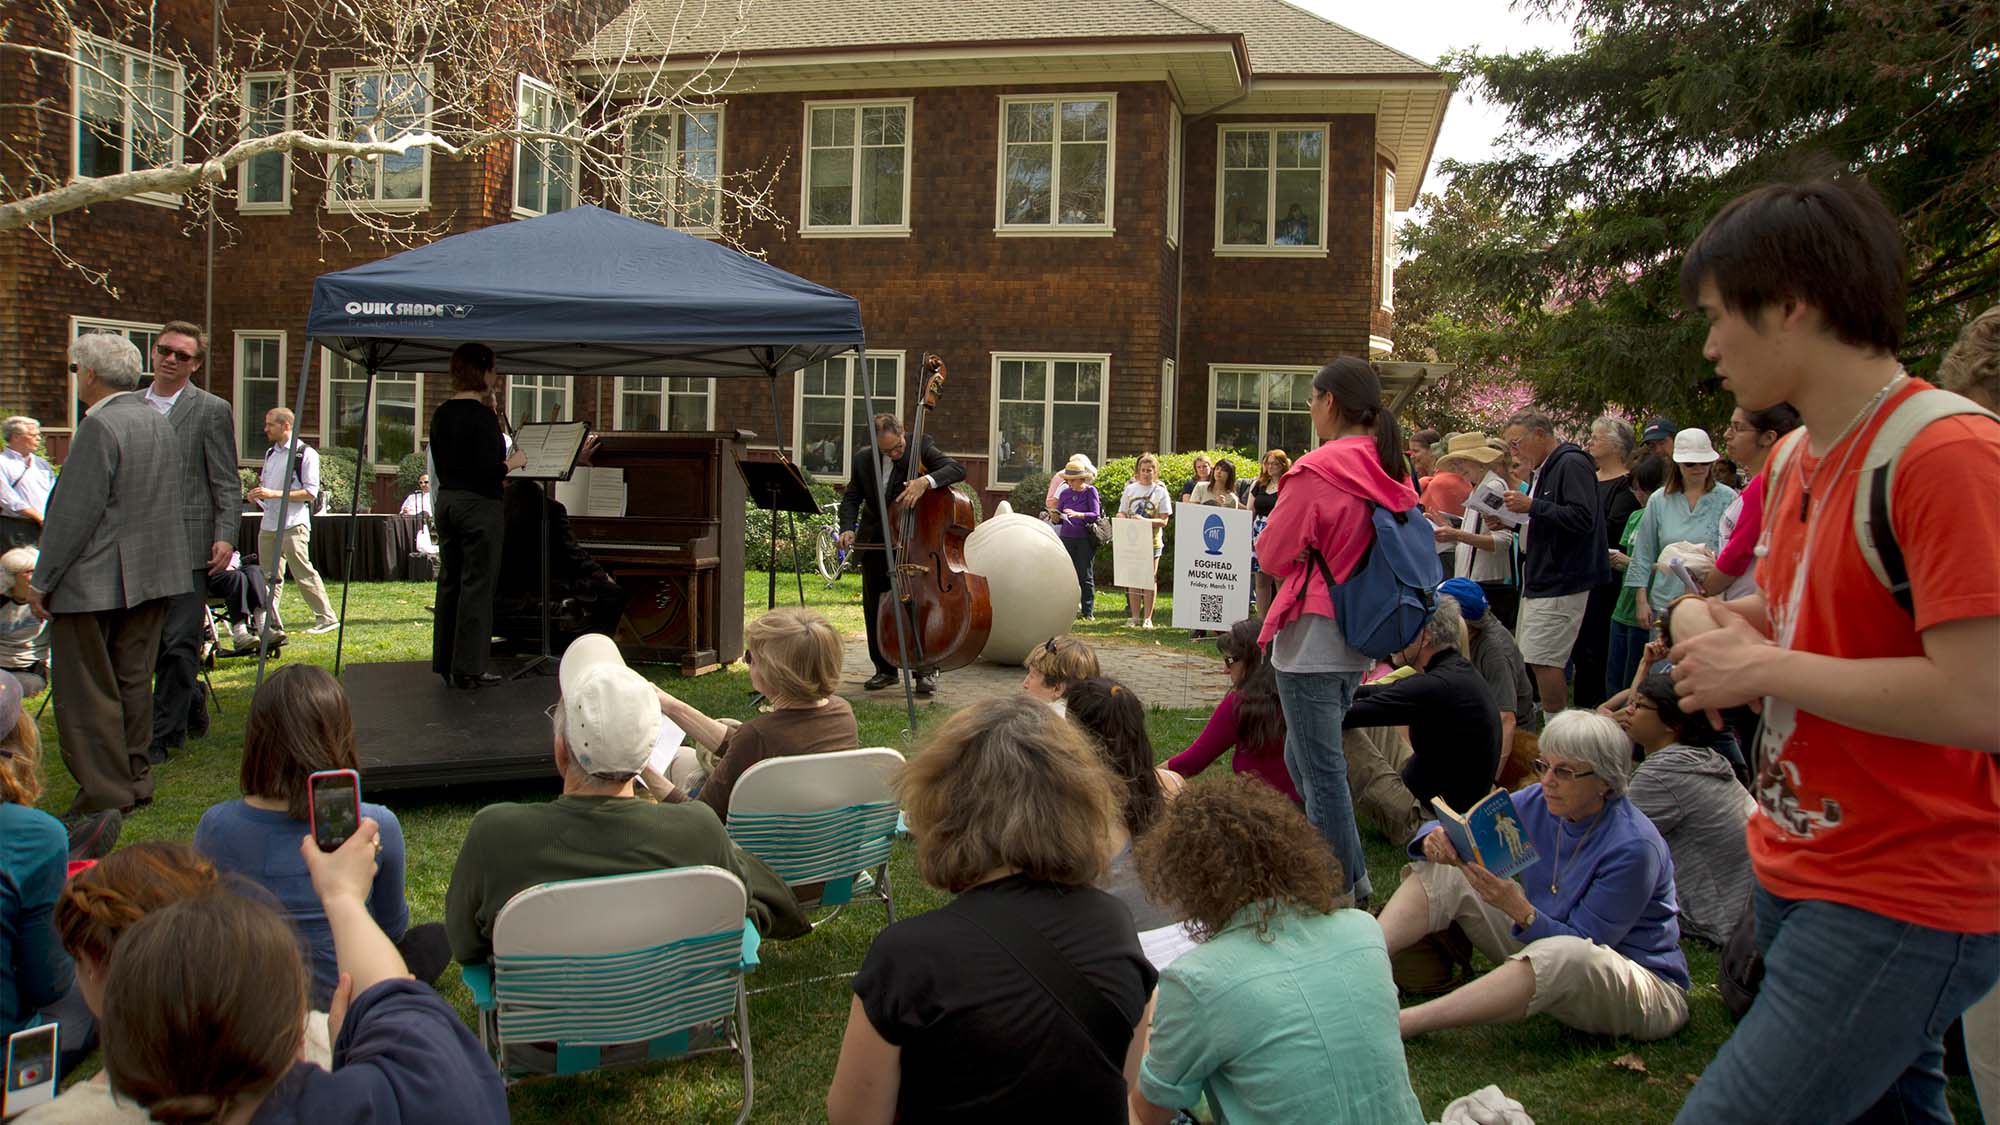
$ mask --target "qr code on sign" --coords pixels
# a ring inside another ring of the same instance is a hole
[[[1223,619],[1223,595],[1219,593],[1205,593],[1200,595],[1199,618],[1204,623],[1221,623]]]

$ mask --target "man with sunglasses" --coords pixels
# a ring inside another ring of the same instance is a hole
[[[165,324],[153,345],[154,382],[143,391],[143,401],[170,422],[180,456],[180,471],[173,484],[179,498],[182,551],[158,565],[189,570],[193,580],[187,592],[169,599],[161,637],[153,699],[152,743],[147,754],[154,764],[161,763],[191,735],[200,738],[208,732],[207,702],[198,689],[200,652],[209,576],[228,568],[240,520],[240,492],[234,419],[229,403],[191,383],[206,359],[206,335],[200,327],[184,320]]]

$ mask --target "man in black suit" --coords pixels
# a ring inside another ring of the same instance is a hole
[[[880,545],[885,542],[876,489],[877,475],[886,467],[886,491],[897,514],[915,504],[930,489],[951,487],[966,478],[963,466],[943,454],[927,432],[917,453],[928,473],[910,479],[908,445],[900,420],[893,414],[879,414],[873,420],[875,440],[873,448],[856,451],[839,512],[842,547]],[[868,690],[880,690],[898,682],[898,666],[884,657],[877,634],[876,615],[877,600],[890,591],[887,552],[879,549],[861,551],[864,614],[870,655],[876,673],[863,686]],[[917,669],[915,692],[929,695],[935,688],[935,673],[929,669]]]

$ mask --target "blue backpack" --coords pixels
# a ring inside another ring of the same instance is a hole
[[[1435,589],[1442,579],[1433,527],[1417,506],[1401,513],[1371,502],[1372,540],[1346,583],[1334,583],[1325,559],[1314,547],[1309,549],[1311,559],[1328,585],[1336,619],[1349,646],[1378,661],[1409,646],[1436,609]]]

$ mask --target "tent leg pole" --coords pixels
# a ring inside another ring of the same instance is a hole
[[[354,479],[350,500],[349,522],[342,580],[342,591],[333,675],[338,680],[342,667],[345,617],[348,609],[354,558],[358,544],[358,505],[364,485],[363,463],[369,463],[369,474],[372,478],[372,462],[368,460],[366,446],[372,436],[372,426],[366,426],[363,435],[362,448],[357,449]],[[372,416],[373,402],[372,396],[377,372],[377,361],[371,346],[364,387],[364,424]]]
[[[258,636],[258,662],[253,690],[262,685],[269,651],[268,638],[274,621],[278,619],[277,596],[279,568],[283,566],[282,545],[282,530],[289,506],[289,488],[282,490],[279,498],[274,539],[279,558],[273,559],[260,559],[265,579],[265,623]],[[311,367],[313,337],[308,333],[301,355],[299,377],[295,392],[293,440],[288,448],[285,483],[289,484],[296,473],[299,451],[298,427],[303,421],[303,413]],[[260,517],[260,539],[263,523]]]
[[[802,608],[806,606],[800,556],[799,540],[795,513],[787,512],[787,521],[791,536],[795,578],[798,587],[799,603]]]
[[[774,491],[769,498],[770,506],[767,513],[770,528],[767,573],[767,611],[775,609],[775,584],[777,533],[776,525],[779,515],[777,508],[778,498]]]

